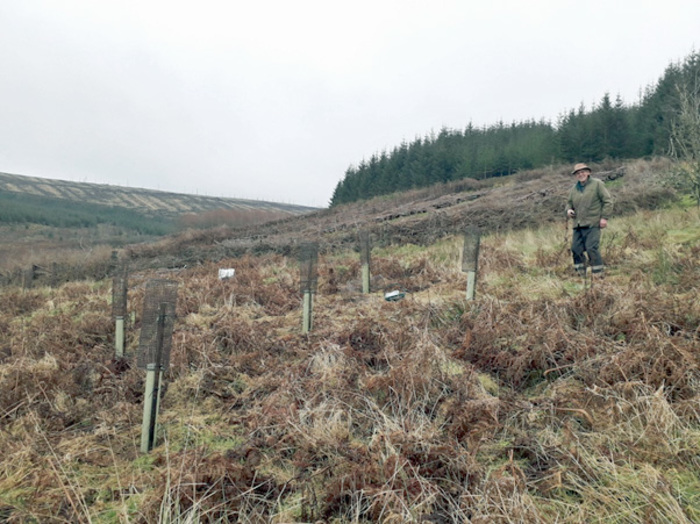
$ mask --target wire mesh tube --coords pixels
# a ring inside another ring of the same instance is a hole
[[[359,233],[359,242],[362,273],[362,291],[366,294],[370,292],[371,270],[371,246],[370,235],[367,230],[361,230]]]
[[[470,227],[465,231],[462,264],[462,270],[465,272],[472,272],[476,273],[478,270],[478,261],[480,242],[480,231],[478,227]]]
[[[300,273],[300,291],[303,293],[315,293],[317,289],[318,281],[317,267],[318,263],[318,243],[305,243],[300,245],[299,253]]]
[[[157,421],[160,402],[160,394],[164,371],[168,369],[172,340],[172,334],[175,318],[177,291],[178,282],[167,280],[152,280],[147,283],[142,318],[142,325],[137,364],[141,368],[146,369],[146,389],[144,395],[144,408],[141,439],[141,451],[145,453],[150,451],[156,443]]]
[[[478,270],[478,261],[480,241],[480,230],[476,227],[469,227],[465,232],[463,253],[462,260],[462,270],[467,273],[467,300],[474,300],[475,296],[477,272]]]
[[[178,283],[170,280],[151,280],[147,283],[142,318],[142,323],[137,362],[138,368],[147,369],[148,365],[155,365],[164,371],[168,369],[172,342],[172,334],[174,325]]]
[[[128,280],[126,274],[122,274],[113,276],[112,297],[112,310],[114,318],[122,318],[126,316],[127,312],[127,296]]]
[[[361,259],[361,263],[364,265],[370,265],[371,259],[371,247],[370,236],[369,231],[365,230],[361,230],[358,235]]]

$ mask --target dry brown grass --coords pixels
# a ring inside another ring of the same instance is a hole
[[[477,301],[464,300],[465,278],[459,269],[460,238],[448,237],[428,248],[406,246],[376,250],[373,268],[377,292],[361,296],[356,252],[322,253],[312,332],[302,336],[297,262],[279,254],[227,258],[173,271],[136,273],[130,279],[130,309],[135,312],[124,361],[113,361],[109,281],[65,284],[56,289],[3,289],[0,310],[0,517],[10,522],[478,522],[482,523],[695,522],[700,521],[700,373],[698,352],[700,300],[690,284],[697,281],[697,212],[676,210],[618,220],[606,234],[610,265],[608,277],[587,287],[570,275],[560,227],[484,236]],[[180,281],[176,329],[160,419],[162,431],[156,449],[145,457],[138,452],[144,373],[132,366],[146,279],[156,276]],[[389,303],[382,298],[383,287],[407,290],[404,300]],[[234,280],[218,281],[218,267],[235,267]]]

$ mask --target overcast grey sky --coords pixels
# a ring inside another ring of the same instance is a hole
[[[633,104],[641,89],[657,80],[669,63],[683,59],[700,46],[700,0],[576,0],[425,0],[357,0],[341,2],[330,0],[163,0],[0,0],[0,172],[326,207],[337,184],[350,164],[443,127],[462,130],[470,121],[476,126],[541,117],[554,121],[563,111],[599,101],[606,91]]]

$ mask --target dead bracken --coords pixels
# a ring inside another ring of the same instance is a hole
[[[608,276],[586,287],[570,274],[561,225],[516,232],[490,232],[481,239],[477,300],[465,300],[465,276],[460,267],[461,236],[447,236],[429,246],[377,246],[372,256],[373,278],[406,291],[403,301],[387,302],[378,286],[371,295],[361,295],[358,254],[349,248],[320,253],[313,329],[302,335],[298,265],[292,254],[268,253],[208,261],[167,275],[179,283],[177,314],[155,449],[147,455],[139,451],[144,373],[134,365],[146,281],[160,274],[145,268],[130,274],[126,359],[114,360],[110,278],[23,290],[6,286],[0,292],[0,519],[9,522],[466,522],[479,523],[542,522],[700,522],[700,298],[694,286],[699,276],[697,209],[646,211],[617,219],[608,236]],[[218,280],[219,267],[235,267],[235,278]],[[658,234],[672,229],[686,231],[683,237]]]

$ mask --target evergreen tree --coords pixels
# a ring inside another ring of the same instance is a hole
[[[609,131],[609,155],[613,158],[623,158],[628,157],[630,152],[629,148],[630,138],[629,112],[625,107],[621,97],[618,93],[612,111],[611,125]]]
[[[504,175],[557,162],[595,162],[607,158],[636,157],[668,153],[674,115],[678,115],[679,103],[677,88],[681,80],[700,77],[700,57],[695,52],[683,62],[669,65],[658,82],[645,88],[636,104],[626,106],[619,94],[613,104],[608,92],[589,112],[583,103],[577,108],[563,112],[555,126],[545,120],[516,122],[506,125],[502,120],[491,125],[477,128],[470,122],[461,132],[443,128],[437,134],[433,131],[423,138],[417,138],[409,144],[404,142],[389,153],[373,154],[369,162],[363,161],[355,168],[349,168],[335,189],[331,205],[468,177],[480,179]]]

